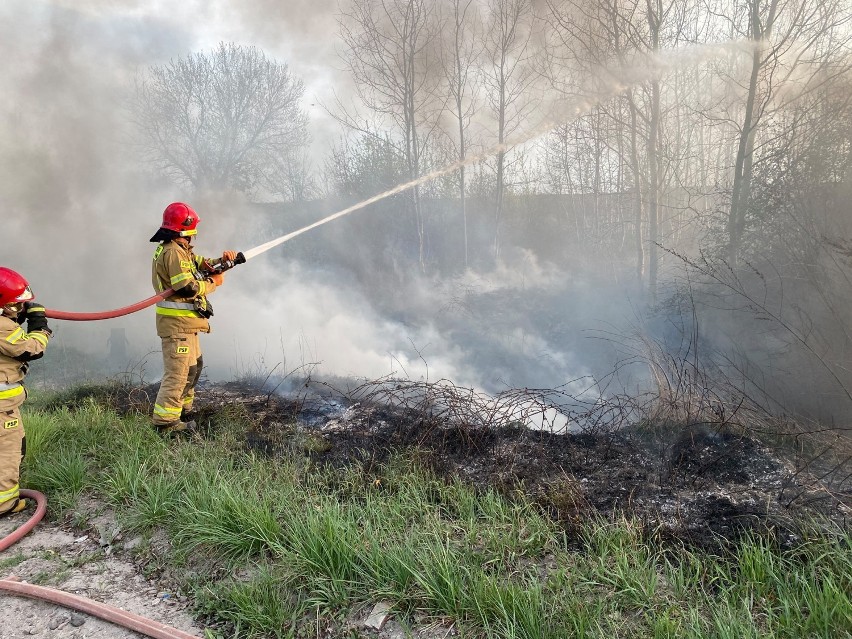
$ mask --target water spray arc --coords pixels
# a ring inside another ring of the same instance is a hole
[[[597,87],[588,89],[588,97],[560,103],[550,110],[554,112],[532,129],[503,143],[494,145],[476,154],[454,162],[424,175],[394,187],[302,228],[253,248],[245,252],[246,260],[250,259],[315,228],[384,199],[449,174],[542,136],[558,127],[574,121],[594,108],[639,84],[670,69],[686,66],[733,53],[750,53],[756,45],[749,41],[735,41],[721,44],[698,45],[648,56],[642,64],[632,68],[623,69],[616,75],[605,70],[596,79]]]
[[[589,89],[587,97],[561,103],[551,110],[555,113],[532,129],[503,143],[492,146],[481,152],[450,164],[387,190],[299,229],[243,252],[235,262],[216,271],[221,272],[255,257],[304,233],[382,200],[456,171],[535,139],[551,131],[557,127],[574,121],[595,107],[623,93],[641,83],[674,68],[693,65],[712,59],[737,53],[749,54],[762,43],[749,41],[733,41],[719,44],[696,45],[673,51],[663,51],[644,58],[642,63],[630,68],[622,68],[617,76],[603,68],[600,76],[595,78],[596,86]],[[50,318],[73,321],[88,321],[110,319],[133,313],[156,303],[174,293],[174,289],[168,289],[156,295],[126,307],[108,311],[85,313],[69,312],[47,309],[46,316]]]

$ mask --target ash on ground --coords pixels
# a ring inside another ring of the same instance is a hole
[[[849,467],[840,468],[841,482],[821,481],[807,465],[798,467],[780,451],[743,432],[712,424],[644,423],[607,431],[554,433],[528,428],[509,418],[486,424],[455,420],[411,407],[358,400],[357,393],[342,393],[304,385],[280,394],[237,382],[203,385],[197,394],[198,423],[210,432],[234,422],[246,424],[246,447],[273,456],[297,450],[316,463],[337,466],[358,465],[367,473],[380,473],[382,463],[395,453],[417,448],[419,459],[441,478],[460,478],[482,490],[495,489],[510,496],[519,490],[537,502],[571,533],[591,517],[609,518],[626,516],[638,519],[651,535],[707,548],[717,548],[750,532],[774,537],[783,548],[797,544],[802,523],[823,519],[848,527],[852,513],[852,490]]]

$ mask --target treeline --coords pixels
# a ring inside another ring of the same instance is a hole
[[[341,60],[353,84],[325,108],[341,125],[341,138],[324,159],[307,160],[308,122],[301,104],[305,88],[286,66],[256,48],[227,44],[155,67],[137,83],[136,118],[143,155],[165,174],[198,190],[236,191],[279,201],[301,202],[332,197],[364,199],[457,162],[468,164],[407,191],[404,211],[416,231],[419,270],[429,270],[429,199],[455,200],[467,260],[472,259],[466,216],[479,214],[473,200],[490,201],[492,257],[499,261],[512,199],[544,195],[591,195],[600,203],[610,194],[630,195],[629,210],[597,206],[588,224],[621,236],[626,223],[610,224],[611,218],[630,216],[633,270],[655,299],[665,249],[679,249],[685,237],[736,269],[805,231],[819,238],[840,236],[839,221],[823,216],[820,195],[847,178],[852,147],[849,25],[852,7],[839,0],[345,0],[338,16]]]
[[[464,170],[411,191],[407,205],[418,235],[418,255],[425,270],[428,253],[426,197],[454,197],[464,222],[469,197],[490,197],[494,223],[493,254],[499,258],[508,197],[544,194],[632,194],[635,270],[652,292],[656,290],[662,246],[675,246],[690,225],[704,231],[702,242],[732,265],[751,259],[769,235],[777,234],[778,201],[785,201],[786,214],[820,223],[802,193],[844,180],[850,161],[849,7],[845,3],[810,0],[720,0],[704,4],[689,0],[582,0],[445,0],[439,3],[425,0],[350,0],[339,21],[347,65],[360,99],[340,101],[335,112],[350,134],[333,152],[325,172],[325,192],[366,196],[500,144],[530,136],[547,117],[564,120],[537,143],[504,149]],[[612,215],[606,207],[597,210],[603,218]]]

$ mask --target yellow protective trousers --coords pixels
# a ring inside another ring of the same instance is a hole
[[[203,363],[198,333],[177,333],[167,337],[161,337],[164,372],[154,407],[152,421],[155,426],[162,427],[179,422],[182,410],[189,411],[193,405],[195,387],[200,377]]]
[[[25,449],[25,436],[19,406],[15,406],[11,408],[0,408],[0,513],[4,513],[14,507],[19,497],[19,479],[20,467]]]

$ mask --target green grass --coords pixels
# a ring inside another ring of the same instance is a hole
[[[281,579],[276,570],[262,565],[250,580],[242,581],[229,580],[210,584],[198,590],[196,594],[200,611],[232,624],[234,628],[233,637],[275,637],[279,639],[288,639],[296,636],[296,628],[300,619],[306,614],[307,608],[299,596],[297,584]]]
[[[657,544],[636,522],[587,520],[580,539],[572,540],[519,492],[510,499],[493,491],[479,492],[458,480],[444,481],[419,466],[415,456],[398,456],[369,474],[358,468],[339,470],[311,467],[301,451],[273,462],[246,451],[238,436],[238,424],[229,430],[223,416],[219,436],[202,442],[163,441],[152,432],[144,417],[119,418],[90,396],[71,411],[48,404],[25,410],[28,445],[22,485],[46,492],[53,516],[72,516],[81,494],[109,502],[125,526],[143,535],[162,529],[170,539],[168,562],[187,577],[181,587],[194,593],[200,613],[217,622],[222,637],[265,637],[352,636],[343,620],[381,600],[390,602],[398,619],[409,625],[437,622],[454,626],[462,637],[481,639],[632,638],[849,637],[852,626],[852,539],[848,531],[813,525],[795,550],[781,551],[769,539],[747,537],[723,555]]]

